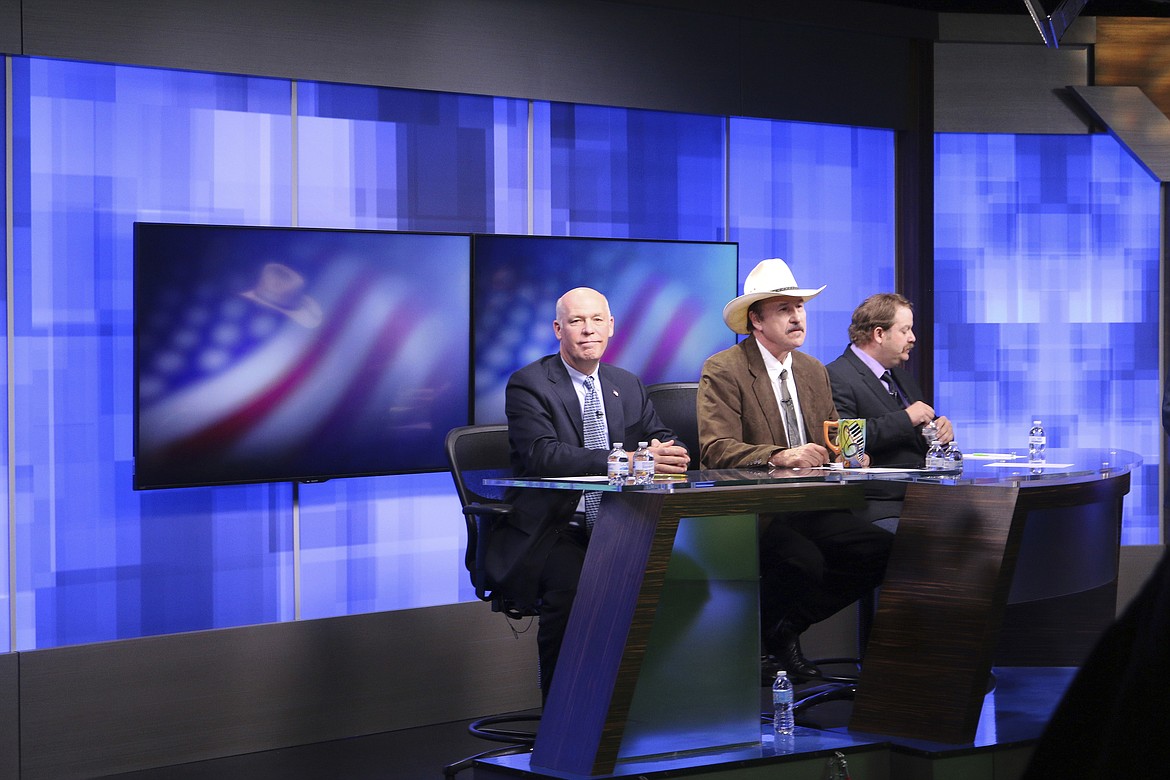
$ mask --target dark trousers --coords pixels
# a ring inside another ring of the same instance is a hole
[[[881,584],[894,536],[890,532],[847,511],[815,511],[760,516],[761,528],[759,549],[761,584],[761,623],[766,651],[772,652],[777,627],[782,625],[785,633],[800,634],[811,625],[831,616]]]
[[[761,624],[766,634],[783,619],[799,633],[812,624],[829,617],[881,584],[894,534],[844,511],[789,513],[762,517],[759,547],[761,579]],[[584,529],[572,524],[559,531],[541,572],[541,603],[537,637],[542,695],[548,695],[583,565],[587,543]]]
[[[537,638],[542,696],[547,697],[583,566],[587,542],[584,529],[576,525],[570,525],[560,530],[547,558],[541,576],[541,602]]]

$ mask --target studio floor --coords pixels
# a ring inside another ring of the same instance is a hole
[[[1075,671],[1069,668],[1014,668],[995,669],[995,687],[986,697],[977,733],[970,744],[950,745],[852,732],[847,728],[852,705],[847,701],[831,701],[801,713],[793,740],[775,741],[763,717],[760,745],[688,755],[684,745],[674,756],[621,763],[609,777],[762,776],[798,778],[829,771],[838,753],[849,761],[852,780],[897,778],[928,771],[934,777],[947,777],[946,765],[962,765],[960,777],[1011,778],[1022,772],[1030,744],[1037,738]],[[462,721],[110,776],[126,780],[219,780],[245,777],[249,780],[339,778],[350,780],[421,780],[444,777],[444,767],[502,744],[481,739],[468,732],[469,721]],[[455,775],[466,780],[556,777],[530,767],[528,753],[483,760]],[[982,757],[991,769],[985,776],[971,761]],[[770,691],[761,688],[761,713],[767,709]],[[521,721],[511,727],[518,731],[534,728],[536,723]]]

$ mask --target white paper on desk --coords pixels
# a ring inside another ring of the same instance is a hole
[[[540,478],[548,481],[568,481],[591,482],[608,482],[608,476],[604,475],[581,475],[577,476],[547,477]]]
[[[1006,468],[1021,469],[1025,468],[1032,469],[1059,469],[1070,468],[1075,464],[1069,463],[1031,462],[1015,462],[1011,463],[1005,462],[997,462],[993,463],[982,464],[986,467],[991,468]]]

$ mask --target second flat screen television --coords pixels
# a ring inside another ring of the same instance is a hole
[[[511,372],[559,348],[552,329],[557,298],[576,286],[594,287],[607,296],[615,322],[615,332],[602,359],[633,372],[646,384],[698,381],[703,361],[710,355],[734,344],[737,338],[722,321],[722,309],[737,293],[738,244],[733,243],[597,238],[578,238],[483,234],[474,236],[473,298],[474,302],[475,423],[504,423],[504,391]]]

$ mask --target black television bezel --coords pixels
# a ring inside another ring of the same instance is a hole
[[[445,461],[418,467],[360,471],[331,471],[318,474],[297,474],[282,478],[252,478],[213,480],[195,480],[170,484],[143,484],[139,478],[140,403],[139,394],[140,377],[139,357],[141,284],[140,279],[139,236],[141,228],[167,228],[288,232],[319,232],[353,234],[377,234],[456,237],[466,239],[466,253],[468,332],[472,330],[472,260],[473,234],[454,231],[391,230],[356,228],[230,224],[192,222],[166,222],[137,219],[133,224],[132,359],[132,455],[133,461],[132,490],[145,491],[266,484],[315,484],[337,479],[435,473],[447,471],[450,467]],[[474,400],[474,354],[469,340],[467,353],[468,367],[463,425],[471,423]],[[437,433],[440,454],[447,431]]]

